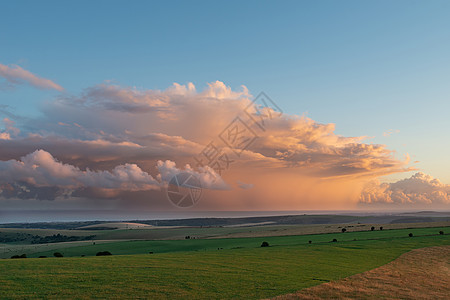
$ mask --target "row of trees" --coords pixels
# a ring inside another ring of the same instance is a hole
[[[96,256],[107,256],[112,255],[111,252],[107,251],[96,252]],[[15,255],[11,256],[11,259],[26,258],[27,258],[27,256],[26,254],[23,254],[19,255]],[[56,252],[52,254],[54,255],[52,256],[57,257],[64,257],[64,255],[63,254],[59,252]],[[47,256],[39,256],[39,258],[47,258]],[[82,255],[83,258],[86,255]]]

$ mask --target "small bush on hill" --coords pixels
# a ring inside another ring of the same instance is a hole
[[[98,256],[104,256],[113,255],[108,251],[101,251],[103,252],[99,252],[95,255]]]
[[[262,241],[261,247],[269,247],[269,243],[265,241],[263,243]]]
[[[59,253],[61,252],[56,252],[52,254],[55,256],[53,257],[63,257],[63,254]]]
[[[413,234],[411,233],[408,234],[409,237],[413,237]]]
[[[383,229],[382,225],[380,228],[380,231],[384,230]]]
[[[332,242],[337,242],[337,239],[333,239]]]
[[[311,242],[313,241],[309,240],[309,244],[313,243]]]
[[[374,231],[375,229],[375,227],[373,225],[371,228],[371,231]]]
[[[27,258],[26,254],[21,254],[23,255],[15,255],[11,256],[11,259],[14,259]]]
[[[39,256],[39,258],[47,258],[47,256]]]
[[[443,231],[439,231],[439,234],[442,235],[445,233]]]
[[[342,228],[341,232],[342,230],[342,233],[345,233],[347,231],[346,228]]]

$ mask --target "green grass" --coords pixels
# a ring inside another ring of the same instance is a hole
[[[422,228],[375,231],[336,233],[293,236],[265,237],[251,238],[207,239],[181,240],[162,240],[140,241],[124,241],[98,244],[94,245],[90,241],[87,245],[72,247],[66,244],[64,248],[47,251],[42,251],[39,249],[45,249],[45,245],[38,247],[32,252],[26,253],[30,257],[37,257],[41,255],[50,256],[57,251],[62,253],[66,256],[79,256],[83,255],[90,256],[94,255],[100,251],[109,251],[115,255],[136,254],[159,253],[189,251],[202,251],[217,250],[219,248],[227,249],[244,248],[258,248],[264,240],[274,247],[301,245],[307,244],[310,239],[314,244],[319,243],[327,243],[336,238],[338,242],[347,241],[370,239],[409,238],[408,233],[413,232],[414,236],[435,235],[441,230],[445,232],[450,232],[450,227],[440,227],[438,228]]]
[[[450,235],[436,235],[440,229],[448,232],[448,228],[392,230],[386,231],[334,234],[326,234],[310,236],[206,240],[127,242],[73,248],[63,250],[78,253],[99,249],[108,250],[116,254],[123,252],[146,252],[157,249],[164,253],[103,257],[79,257],[9,260],[0,260],[0,299],[25,298],[56,298],[60,299],[101,298],[206,299],[231,298],[256,299],[288,293],[324,282],[345,277],[371,269],[387,263],[407,251],[417,248],[442,245],[450,245]],[[261,240],[266,240],[273,246],[266,248],[259,247]],[[336,237],[340,242],[334,243],[327,242]],[[238,245],[247,248],[237,249],[229,249]],[[406,236],[410,231],[416,236],[410,238]],[[218,245],[223,245],[224,250],[217,251]],[[311,239],[313,244],[306,243]]]

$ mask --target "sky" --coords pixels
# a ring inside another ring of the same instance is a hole
[[[0,201],[3,210],[37,209],[186,210],[170,203],[165,190],[176,174],[188,173],[198,180],[202,189],[201,199],[190,210],[324,210],[381,209],[387,210],[450,209],[449,110],[450,34],[449,1],[156,1],[70,1],[4,1],[0,3]],[[218,163],[198,164],[199,157],[209,144],[221,148],[221,158],[229,157],[226,169],[217,169]],[[239,125],[248,131],[250,143],[232,144],[227,138]],[[265,102],[256,96],[264,92]],[[267,117],[263,126],[257,122]]]

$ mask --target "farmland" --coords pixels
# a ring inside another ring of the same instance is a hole
[[[28,250],[26,259],[10,259],[0,260],[0,298],[86,298],[99,297],[168,298],[192,298],[201,299],[234,298],[257,299],[292,293],[302,289],[367,271],[388,263],[409,250],[433,246],[450,245],[450,227],[413,228],[357,231],[341,233],[335,225],[334,232],[298,235],[235,238],[209,238],[166,240],[106,240],[94,242],[88,241],[67,243],[63,245],[15,245],[19,247],[38,247],[34,249],[21,248]],[[114,256],[100,257],[92,256],[99,251],[110,251]],[[65,257],[59,258],[50,257],[55,250],[63,253]],[[267,241],[271,247],[260,247],[262,241]],[[39,256],[50,256],[47,258],[34,258]]]

